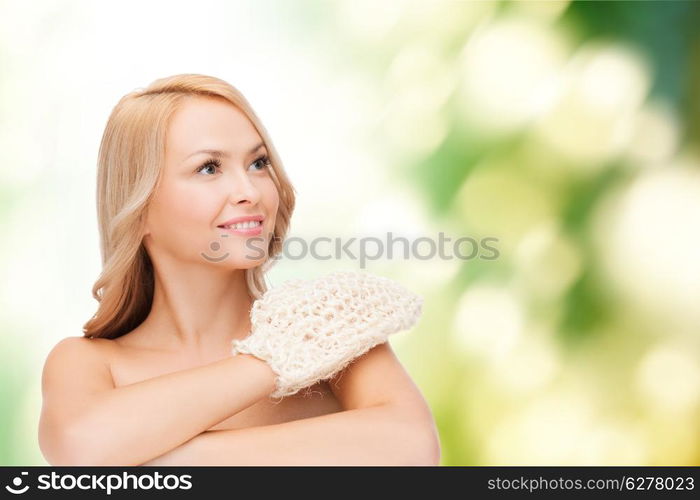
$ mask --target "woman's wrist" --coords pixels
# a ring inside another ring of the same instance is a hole
[[[245,353],[237,353],[234,357],[243,361],[250,367],[251,373],[251,380],[256,380],[265,387],[265,394],[268,395],[275,390],[277,381],[277,374],[272,369],[268,363],[253,355]]]

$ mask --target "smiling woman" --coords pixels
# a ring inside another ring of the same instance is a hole
[[[62,339],[47,356],[42,379],[44,397],[39,432],[40,449],[51,464],[115,465],[160,464],[437,464],[440,448],[433,420],[424,399],[387,344],[388,335],[410,328],[420,317],[422,299],[389,279],[345,272],[306,282],[297,280],[268,291],[264,278],[289,228],[296,197],[269,136],[244,97],[227,82],[204,75],[187,74],[163,78],[120,99],[108,121],[99,150],[97,203],[103,270],[92,291],[100,307],[84,328],[84,336]],[[248,245],[253,237],[263,242],[261,251],[253,256]]]

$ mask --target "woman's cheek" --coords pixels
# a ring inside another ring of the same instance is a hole
[[[277,189],[272,179],[268,177],[264,186],[264,200],[269,213],[271,218],[276,213],[278,208],[279,202],[279,194]]]

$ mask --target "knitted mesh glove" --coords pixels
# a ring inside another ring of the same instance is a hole
[[[232,341],[234,355],[241,353],[250,354],[268,363],[277,376],[276,389],[270,396],[276,398],[292,395],[304,388],[330,378],[347,366],[353,360],[377,345],[386,341],[389,335],[411,328],[418,320],[422,312],[423,299],[391,279],[364,273],[345,271],[337,271],[322,277],[311,280],[293,279],[267,291],[261,298],[255,301],[251,310],[252,331],[245,339]]]

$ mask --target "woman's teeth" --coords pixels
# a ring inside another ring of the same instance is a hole
[[[256,227],[261,225],[261,221],[250,221],[246,222],[238,223],[232,225],[224,226],[225,228],[230,229],[247,229]]]

